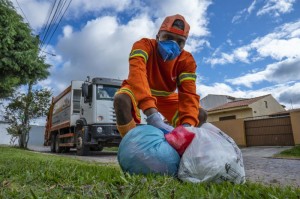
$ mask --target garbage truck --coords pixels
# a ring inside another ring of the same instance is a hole
[[[93,78],[92,80],[88,77],[86,81],[71,81],[71,84],[61,93],[57,96],[52,98],[52,102],[49,111],[45,130],[44,141],[44,146],[50,146],[51,152],[58,153],[65,151],[66,152],[73,148],[76,148],[77,154],[83,156],[88,155],[91,150],[101,151],[105,147],[109,147],[118,146],[121,140],[121,137],[116,127],[116,116],[113,105],[113,101],[115,93],[120,87],[122,82],[121,80],[108,78]]]

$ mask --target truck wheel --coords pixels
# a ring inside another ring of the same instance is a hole
[[[102,151],[103,150],[103,146],[99,145],[98,146],[94,146],[90,147],[90,150],[93,151]]]
[[[62,147],[59,146],[59,141],[60,143],[59,136],[58,135],[54,136],[56,137],[55,142],[55,152],[57,153],[61,153],[62,151]]]
[[[77,155],[82,156],[84,156],[88,155],[89,151],[89,146],[88,146],[84,143],[87,142],[87,136],[85,132],[82,132],[81,128],[80,131],[78,128],[76,135],[77,133],[77,144],[76,142]]]
[[[70,152],[70,148],[68,147],[64,147],[62,151],[65,153],[66,153]]]
[[[50,148],[52,153],[55,153],[55,146],[56,138],[55,134],[51,134],[51,143]]]

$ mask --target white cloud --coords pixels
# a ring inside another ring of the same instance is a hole
[[[300,20],[295,22],[285,24],[275,29],[275,31],[264,36],[254,39],[250,44],[239,47],[233,50],[231,54],[223,52],[221,52],[220,48],[217,48],[215,52],[213,53],[211,58],[206,58],[204,62],[214,65],[218,64],[222,65],[230,63],[235,63],[239,61],[246,63],[252,63],[259,60],[263,58],[269,57],[276,60],[281,60],[285,58],[290,58],[300,56],[300,31],[299,33],[300,25]]]
[[[247,74],[243,76],[238,77],[233,79],[229,79],[225,80],[227,82],[233,85],[243,85],[247,87],[252,87],[253,83],[259,83],[266,79],[267,73],[267,71],[259,71],[261,72]]]
[[[56,55],[63,58],[60,63],[55,63],[51,70],[51,82],[46,82],[53,86],[53,89],[59,91],[73,79],[85,79],[88,74],[93,77],[98,76],[125,79],[128,74],[128,57],[133,43],[143,37],[155,38],[162,21],[166,15],[182,14],[191,25],[190,36],[187,42],[185,49],[192,52],[198,51],[203,46],[209,46],[209,43],[204,39],[200,38],[209,34],[206,27],[207,23],[205,15],[207,7],[210,5],[210,1],[194,0],[187,2],[177,0],[175,4],[172,0],[164,1],[154,1],[146,0],[144,1],[136,2],[132,7],[123,5],[117,8],[114,4],[118,1],[113,1],[109,3],[105,1],[108,4],[101,3],[97,4],[98,1],[92,1],[88,2],[82,1],[75,1],[71,10],[81,7],[85,10],[93,11],[93,7],[110,8],[117,12],[119,9],[130,13],[130,9],[139,11],[133,17],[128,19],[126,23],[120,19],[117,13],[111,15],[107,14],[93,19],[89,21],[80,29],[73,27],[71,23],[63,27],[63,32],[58,41],[56,48]]]
[[[87,0],[89,1],[81,0],[73,0],[71,4],[70,5],[70,11],[69,15],[73,16],[74,15],[79,17],[89,12],[93,12],[98,14],[102,12],[103,9],[111,9],[117,11],[123,11],[123,10],[128,8],[133,2],[130,0],[121,0],[123,1],[115,0],[100,0],[102,1],[96,0]]]
[[[247,9],[247,11],[250,15],[254,10],[256,5],[256,0],[254,0]]]
[[[247,19],[248,16],[252,13],[255,8],[256,4],[256,0],[254,0],[250,5],[249,7],[244,9],[240,11],[233,17],[231,22],[234,23],[240,23],[242,19]]]
[[[160,25],[166,15],[181,14],[184,16],[191,26],[190,35],[195,36],[205,36],[209,33],[206,27],[207,23],[206,11],[212,0],[201,0],[179,1],[167,0],[163,1],[155,0],[144,0],[136,2],[131,0],[121,0],[123,1],[115,0],[91,0],[87,1],[81,0],[73,0],[64,17],[65,19],[72,20],[77,20],[83,16],[92,15],[96,17],[111,15],[115,15],[122,12],[126,12],[132,15],[148,15],[156,17],[156,27]],[[46,0],[19,0],[20,7],[21,7],[29,21],[31,26],[36,30],[42,27],[46,21],[53,3]],[[18,11],[21,15],[21,11],[19,8]],[[19,6],[14,2],[16,7]]]
[[[285,58],[295,57],[296,56],[300,56],[300,38],[293,38],[291,39],[285,39],[287,40],[281,39],[275,40],[271,40],[268,42],[263,44],[259,44],[256,49],[259,54],[264,57],[268,57],[269,56],[276,60],[281,60]],[[257,44],[253,43],[252,43],[253,46]]]
[[[227,39],[226,42],[227,42],[229,46],[233,46],[233,43],[231,39]]]
[[[294,10],[293,9],[293,4],[297,1],[295,0],[272,0],[258,1],[254,0],[250,5],[248,8],[245,8],[240,11],[237,12],[234,17],[233,17],[231,22],[235,24],[242,22],[242,21],[247,19],[257,8],[258,10],[256,14],[257,16],[268,15],[273,16],[271,17],[276,17],[275,20],[283,14],[289,13]],[[264,5],[263,6],[259,8],[260,5]]]
[[[63,36],[66,38],[70,37],[73,32],[73,30],[72,26],[68,25],[64,27],[63,30]]]
[[[233,55],[235,58],[237,60],[247,63],[249,62],[248,58],[249,54],[247,49],[245,48],[240,48],[236,49],[233,53]]]
[[[197,93],[203,98],[209,94],[227,95],[240,98],[252,98],[265,95],[270,94],[281,104],[286,106],[286,109],[296,108],[300,108],[300,82],[286,82],[288,83],[276,84],[270,87],[266,87],[256,90],[243,90],[238,87],[231,87],[230,85],[223,83],[215,83],[211,85],[206,85],[199,83],[197,85]]]
[[[208,95],[209,94],[229,95],[231,95],[237,97],[241,97],[245,95],[247,93],[244,91],[240,91],[242,90],[232,88],[230,85],[223,83],[215,83],[209,86],[207,86],[201,83],[197,83],[197,92],[201,97],[202,98]]]
[[[274,60],[273,64],[268,64],[265,68],[258,71],[253,71],[245,75],[239,77],[225,80],[227,82],[236,85],[243,85],[247,87],[251,87],[255,84],[258,84],[264,81],[275,83],[281,83],[289,81],[296,81],[300,80],[300,38],[298,32],[297,32],[300,27],[300,21],[297,22],[285,24],[279,27],[273,32],[263,37],[257,38],[248,45],[243,46],[236,49],[230,54],[222,53],[217,48],[217,54],[221,54],[219,58],[211,58],[206,61],[212,64],[223,64],[234,63],[238,61],[250,64],[249,59],[252,64],[257,61],[266,58],[270,58]],[[232,59],[225,59],[224,55],[231,58]]]
[[[264,70],[257,72],[250,73],[233,79],[229,79],[225,80],[225,81],[234,85],[243,85],[248,87],[252,87],[253,84],[257,84],[263,81],[265,81],[277,83],[282,83],[292,81],[299,81],[300,79],[300,56],[298,57],[285,59],[285,60],[271,64],[268,65],[265,70]]]
[[[299,83],[295,83],[284,86],[286,87],[281,87],[279,91],[275,92],[278,94],[276,95],[275,93],[275,95],[279,100],[280,102],[285,104],[285,105],[288,109],[299,108],[300,108],[300,83],[298,82]]]
[[[268,14],[272,15],[276,17],[280,16],[280,14],[283,14],[291,12],[293,8],[293,3],[296,1],[294,0],[268,0],[266,4],[259,10],[258,10],[257,14],[258,16]]]
[[[157,0],[147,0],[143,1],[146,5],[143,11],[144,12],[151,16],[157,17],[156,23],[157,31],[164,18],[169,15],[179,14],[183,15],[191,27],[190,32],[190,36],[205,36],[209,34],[208,30],[206,26],[208,23],[206,15],[207,7],[213,2],[210,0],[193,0],[185,1],[175,0],[177,1],[171,0],[163,0],[165,1]]]
[[[44,0],[18,0],[19,5],[18,3],[17,5],[16,1],[12,1],[18,13],[24,18],[26,17],[32,29],[33,28],[34,29],[36,34],[38,34],[46,20],[47,16],[51,3],[50,1]],[[25,16],[23,15],[22,11],[24,12]],[[25,18],[25,22],[27,22]]]
[[[137,40],[145,36],[152,36],[156,34],[154,24],[147,16],[143,15],[144,16],[138,16],[124,25],[118,23],[118,19],[114,17],[105,16],[107,17],[98,18],[88,22],[80,31],[69,31],[60,38],[58,45],[58,51],[63,57],[63,64],[59,67],[55,67],[55,71],[53,71],[51,78],[55,79],[53,81],[62,85],[69,82],[74,79],[83,80],[89,75],[90,77],[100,76],[112,78],[119,78],[123,79],[127,77],[128,71],[128,56],[130,52],[132,44]],[[69,25],[66,29],[70,29]]]
[[[94,76],[102,76],[123,79],[127,77],[128,71],[128,57],[133,43],[143,37],[148,37],[155,38],[162,21],[167,15],[182,14],[191,26],[190,33],[185,49],[192,52],[197,52],[204,46],[210,47],[209,43],[204,37],[210,34],[207,28],[208,20],[206,15],[207,9],[212,2],[211,0],[191,0],[187,1],[173,0],[147,0],[135,1],[127,0],[123,1],[115,0],[104,0],[100,1],[96,0],[85,1],[81,0],[73,0],[64,17],[64,26],[59,36],[56,44],[51,43],[43,50],[46,57],[47,62],[53,66],[50,69],[51,75],[48,80],[45,80],[39,83],[45,87],[52,87],[55,93],[62,91],[70,82],[73,79],[85,79],[87,75]],[[19,0],[25,13],[34,29],[39,32],[46,21],[48,14],[53,3],[45,0]],[[44,52],[56,54],[55,58]],[[82,20],[82,17],[90,20],[86,21]]]
[[[210,48],[210,44],[207,40],[201,39],[189,39],[184,48],[186,50],[192,53],[200,51],[203,47],[205,47]]]

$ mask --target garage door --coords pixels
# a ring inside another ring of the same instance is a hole
[[[271,118],[245,121],[245,125],[246,137],[247,146],[293,146],[294,144],[293,134],[291,125],[290,116],[285,117]]]

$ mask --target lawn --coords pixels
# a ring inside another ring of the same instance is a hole
[[[104,147],[103,151],[112,152],[117,152],[118,151],[118,147]]]
[[[274,156],[277,157],[281,157],[300,159],[300,145],[299,145],[297,146],[296,146],[290,149],[283,151],[280,153]]]
[[[145,176],[123,174],[117,164],[106,164],[91,162],[86,162],[67,157],[63,157],[50,154],[44,154],[13,148],[0,146],[0,198],[250,198],[300,198],[300,189],[290,187],[268,186],[248,182],[243,185],[234,185],[230,183],[214,184],[200,184],[184,183],[174,178],[166,176],[157,176],[153,175]]]

